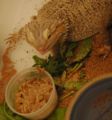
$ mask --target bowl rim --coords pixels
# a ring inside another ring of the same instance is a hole
[[[31,70],[36,71],[36,70],[41,68],[39,67],[31,67],[26,69],[25,69],[21,71],[18,73],[17,73],[11,78],[6,87],[5,94],[5,100],[9,108],[15,113],[21,116],[29,116],[37,113],[38,111],[38,113],[42,112],[44,108],[45,108],[48,103],[50,103],[50,101],[52,97],[53,92],[56,91],[55,88],[55,86],[53,81],[53,77],[44,69],[43,69],[46,74],[47,74],[50,79],[52,84],[52,88],[53,88],[49,97],[49,100],[44,104],[46,105],[44,105],[38,110],[33,112],[27,113],[22,113],[18,112],[15,108],[14,110],[14,106],[13,108],[11,104],[10,105],[7,99],[7,96],[8,92],[7,92],[9,88],[9,86],[14,80],[14,79],[20,75],[21,76],[26,73],[30,71]]]
[[[95,85],[100,82],[104,81],[108,78],[112,78],[112,73],[108,73],[110,74],[107,74],[94,78],[80,89],[74,96],[74,97],[70,103],[69,103],[65,116],[65,120],[70,120],[71,114],[73,107],[74,106],[75,106],[77,102],[83,93],[91,87]]]

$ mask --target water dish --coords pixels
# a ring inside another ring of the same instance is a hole
[[[85,86],[79,91],[70,105],[67,112],[66,116],[66,120],[98,120],[111,120],[112,118],[112,75],[107,75],[96,79],[89,83]]]

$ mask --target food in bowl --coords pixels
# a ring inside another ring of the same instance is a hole
[[[38,110],[44,106],[48,101],[52,91],[52,86],[50,78],[47,76],[43,76],[45,77],[39,78],[35,77],[31,78],[24,82],[20,85],[18,91],[16,92],[15,99],[15,108],[18,112],[22,113],[26,114],[24,113],[29,113],[34,112]]]
[[[58,98],[56,90],[52,76],[44,69],[39,67],[32,67],[24,70],[19,73],[16,74],[9,82],[6,89],[5,95],[5,99],[8,106],[12,111],[13,112],[19,115],[28,119],[35,120],[46,119],[44,118],[48,117],[55,108],[57,104],[57,100]]]

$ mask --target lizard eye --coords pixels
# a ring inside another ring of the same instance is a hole
[[[48,28],[43,31],[43,36],[45,40],[47,40],[51,37],[50,30]]]

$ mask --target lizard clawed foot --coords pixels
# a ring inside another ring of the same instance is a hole
[[[107,58],[111,51],[111,46],[109,45],[104,45],[101,49],[100,47],[98,54],[99,52],[99,57],[102,57],[103,59]]]
[[[110,24],[107,29],[109,37],[109,38],[106,42],[103,48],[99,49],[102,51],[100,51],[101,55],[101,57],[102,55],[104,60],[107,56],[108,58],[108,56],[112,50],[112,24]]]

